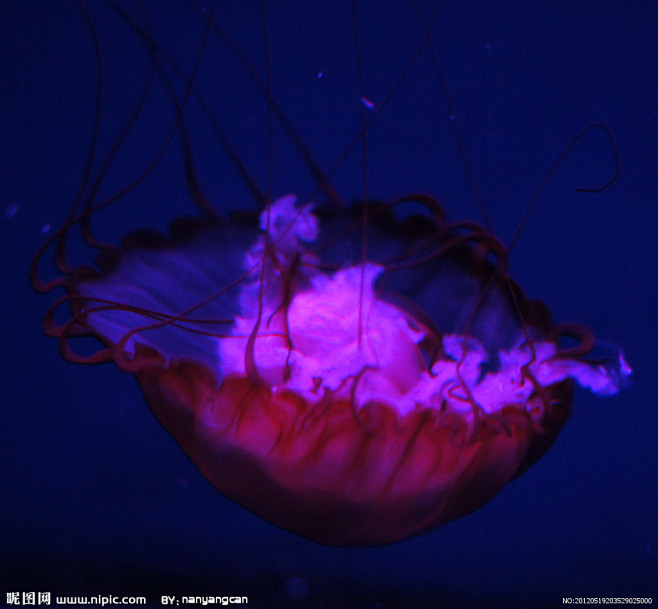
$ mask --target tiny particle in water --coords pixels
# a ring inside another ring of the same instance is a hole
[[[5,211],[5,217],[8,218],[13,218],[17,214],[19,207],[18,203],[13,203],[8,206],[7,207]]]
[[[310,592],[310,587],[307,581],[302,578],[293,576],[287,579],[285,583],[286,594],[291,598],[297,600],[302,600],[307,598]]]
[[[371,101],[365,97],[361,97],[360,100],[363,104],[365,106],[370,109],[374,109],[375,108],[375,104]]]

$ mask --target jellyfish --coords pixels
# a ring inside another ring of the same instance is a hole
[[[614,394],[626,384],[631,371],[620,349],[597,340],[584,325],[553,323],[547,305],[527,297],[508,272],[509,249],[487,227],[471,221],[452,222],[436,198],[418,191],[379,200],[369,196],[366,167],[362,168],[363,198],[347,203],[332,183],[332,170],[322,169],[275,96],[270,69],[260,76],[225,30],[217,10],[191,10],[200,24],[200,42],[192,67],[179,65],[160,48],[153,23],[109,3],[123,27],[139,40],[174,109],[170,135],[136,179],[122,190],[104,198],[98,194],[112,160],[135,127],[144,98],[140,97],[108,161],[74,205],[64,226],[44,245],[33,265],[33,283],[39,291],[65,288],[45,316],[45,333],[58,339],[64,358],[79,363],[111,362],[135,376],[153,413],[207,480],[225,496],[275,525],[314,541],[335,546],[377,546],[419,535],[478,509],[546,453],[569,416],[575,384],[601,395]],[[266,108],[267,124],[284,130],[315,184],[309,197],[291,188],[275,195],[272,179],[261,189],[199,88],[197,73],[209,44],[220,44],[247,77]],[[118,244],[102,241],[92,226],[105,210],[140,190],[176,136],[180,141],[188,198],[199,211],[174,219],[166,230],[137,230],[123,237]],[[257,204],[250,209],[225,201],[214,205],[198,178],[187,108],[196,103]],[[362,91],[355,91],[361,102],[361,126],[334,166],[362,142],[365,150],[376,104]],[[68,243],[76,226],[97,255],[93,264],[70,264]],[[59,275],[49,282],[40,278],[39,263],[52,244]],[[419,20],[419,50],[428,51],[432,21]],[[92,337],[102,346],[91,354],[75,351],[76,339]],[[94,41],[99,39],[93,20],[87,20]]]

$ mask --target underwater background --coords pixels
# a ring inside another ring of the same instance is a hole
[[[455,105],[449,109],[428,53],[424,52],[369,131],[370,194],[383,199],[418,190],[438,197],[453,220],[483,220],[454,137],[450,115],[455,111],[494,232],[508,244],[547,170],[582,127],[595,121],[607,125],[615,139],[622,170],[613,185],[599,194],[575,193],[574,188],[602,185],[614,172],[614,155],[602,131],[589,133],[556,171],[533,210],[511,255],[510,271],[529,297],[544,300],[558,322],[579,321],[603,340],[621,344],[634,371],[632,387],[605,400],[577,389],[571,418],[546,456],[481,509],[432,533],[386,547],[354,550],[324,547],[275,528],[219,495],[202,477],[150,413],[135,380],[112,365],[85,367],[64,362],[54,341],[42,335],[41,318],[55,297],[35,295],[29,284],[28,265],[47,233],[62,224],[82,178],[91,139],[97,72],[91,35],[76,2],[7,2],[0,11],[0,153],[1,333],[0,604],[8,591],[33,591],[64,595],[145,595],[152,606],[160,606],[160,595],[245,595],[251,607],[329,608],[556,607],[572,597],[658,597],[658,310],[658,9],[654,2],[443,2],[431,37]],[[268,4],[274,95],[326,172],[360,131],[360,112],[374,113],[360,102],[350,3],[285,2]],[[267,174],[267,105],[235,58],[212,36],[199,67],[198,82],[254,178],[264,187]],[[146,55],[135,33],[104,3],[89,3],[103,53],[105,93],[95,172],[125,124],[148,73]],[[423,38],[409,3],[384,1],[359,7],[365,97],[376,107],[383,102]],[[193,211],[185,196],[178,137],[159,165],[128,198],[94,218],[94,226],[109,240],[146,225],[163,231],[171,218]],[[107,175],[98,197],[109,196],[130,182],[155,158],[175,120],[171,99],[157,85]],[[218,209],[256,208],[230,160],[224,155],[192,100],[189,113],[198,171],[209,198]],[[190,75],[202,39],[204,22],[186,3],[143,3],[161,48]],[[260,2],[218,2],[216,18],[265,77]],[[274,195],[311,196],[314,181],[280,128],[275,132]],[[358,146],[331,178],[348,202],[362,196],[363,173]],[[420,8],[427,24],[434,5],[428,1]]]

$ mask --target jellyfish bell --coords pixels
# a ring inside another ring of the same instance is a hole
[[[202,205],[202,213],[173,221],[166,235],[143,230],[126,236],[119,247],[94,241],[89,223],[106,202],[92,200],[75,212],[56,238],[61,277],[51,283],[67,290],[46,315],[46,332],[60,340],[64,356],[73,361],[112,361],[136,377],[152,411],[202,473],[224,495],[276,525],[320,543],[344,546],[381,545],[423,533],[479,508],[547,451],[570,414],[574,383],[606,396],[619,390],[630,373],[621,351],[599,344],[583,326],[553,324],[544,304],[527,298],[507,273],[507,250],[491,232],[472,222],[450,222],[439,203],[425,194],[412,194],[384,202],[365,200],[350,206],[329,194],[322,174],[321,192],[306,200],[290,193],[266,198],[260,210],[213,213],[199,193],[192,165],[187,170],[190,198]],[[63,260],[70,229],[78,223],[99,254],[95,266],[68,266]],[[78,337],[95,337],[104,347],[89,357],[77,355],[72,344]],[[184,131],[185,104],[177,98],[179,128]],[[267,92],[268,110],[277,111],[276,100]],[[63,306],[71,312],[64,321],[58,319]],[[211,12],[205,24],[216,26]]]
[[[108,269],[68,284],[73,315],[66,325],[49,330],[64,340],[81,333],[97,336],[120,367],[134,372],[154,413],[210,482],[225,495],[277,525],[314,540],[335,545],[379,545],[421,533],[478,508],[546,451],[570,413],[573,380],[599,394],[614,393],[627,373],[622,357],[587,361],[593,339],[582,329],[581,352],[559,350],[559,333],[575,331],[552,326],[544,306],[526,299],[488,255],[498,244],[479,228],[440,224],[436,219],[417,215],[400,224],[387,209],[370,209],[369,238],[385,244],[380,256],[373,246],[366,262],[359,260],[361,235],[344,235],[356,215],[296,206],[293,195],[277,201],[257,219],[224,222],[170,238],[154,247],[136,236]]]

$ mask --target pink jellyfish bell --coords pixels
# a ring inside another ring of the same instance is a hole
[[[300,203],[290,194],[268,205],[259,216],[242,213],[226,219],[181,219],[172,224],[168,237],[141,232],[124,239],[122,250],[105,248],[96,268],[73,268],[63,280],[72,314],[66,323],[56,326],[51,310],[46,323],[48,333],[59,338],[70,360],[112,361],[136,375],[152,411],[202,473],[224,495],[276,525],[320,543],[344,546],[369,546],[389,543],[425,532],[479,508],[547,451],[570,413],[574,382],[602,395],[616,393],[631,373],[620,352],[598,345],[585,327],[552,325],[545,305],[528,299],[506,273],[506,250],[496,238],[474,223],[448,224],[438,203],[426,196],[349,208]],[[95,336],[106,348],[89,359],[74,355],[69,346],[71,337]],[[577,347],[564,348],[565,337],[578,340]]]

